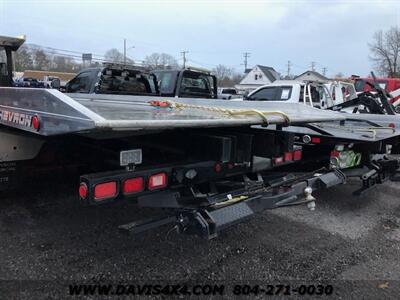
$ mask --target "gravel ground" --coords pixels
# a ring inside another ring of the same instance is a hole
[[[296,285],[300,283],[315,284],[322,282],[334,285],[334,298],[375,299],[392,298],[397,300],[400,293],[400,205],[399,198],[400,188],[393,183],[386,183],[362,197],[351,197],[351,192],[356,186],[351,181],[349,184],[316,194],[318,200],[316,211],[312,212],[303,206],[278,209],[266,212],[221,234],[217,239],[206,241],[193,236],[177,235],[168,226],[136,238],[118,232],[117,226],[153,213],[149,210],[139,211],[134,205],[123,203],[106,207],[82,208],[77,205],[73,184],[46,183],[45,187],[30,188],[30,193],[20,191],[0,195],[0,299],[26,298],[24,299],[67,297],[66,286],[56,286],[71,282],[114,282],[141,283],[162,281],[175,282],[206,283],[227,282],[280,283]]]

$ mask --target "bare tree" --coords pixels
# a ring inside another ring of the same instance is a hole
[[[55,55],[52,60],[52,71],[67,72],[74,72],[80,68],[80,64],[79,66],[72,58],[68,57],[61,56],[59,55]]]
[[[107,51],[106,52],[104,56],[106,61],[113,63],[117,63],[121,64],[124,63],[124,54],[119,51],[118,49],[114,48],[111,49]],[[126,60],[127,63],[132,64],[135,62],[131,59],[127,57]]]
[[[243,76],[235,71],[234,69],[221,64],[218,64],[213,70],[213,72],[217,78],[218,82],[218,85],[222,87],[231,87],[240,82],[243,78]]]
[[[44,51],[40,49],[36,49],[33,54],[34,64],[34,68],[38,70],[49,70],[51,61]]]
[[[231,77],[233,73],[233,69],[221,64],[218,64],[213,70],[218,80],[222,80],[226,78],[230,78]]]
[[[22,71],[26,70],[33,69],[33,57],[31,49],[28,46],[22,45],[14,55],[15,69],[17,71]]]
[[[176,59],[172,56],[168,54],[164,53],[153,53],[150,55],[145,57],[144,63],[152,69],[163,69],[174,68],[178,68],[178,63]]]
[[[399,76],[399,69],[398,62],[400,58],[400,30],[397,26],[395,27],[391,27],[388,31],[384,32],[381,30],[376,32],[373,37],[373,41],[369,45],[371,53],[371,60],[375,63],[375,67],[376,71],[382,74],[386,75],[390,77],[394,77]]]

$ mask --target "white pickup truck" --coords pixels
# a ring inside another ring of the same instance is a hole
[[[235,88],[227,88],[222,87],[218,88],[218,99],[229,100],[237,98],[238,98],[242,97],[240,96]]]
[[[348,100],[351,100],[357,97],[357,95],[353,84],[340,81],[333,81],[328,83],[304,81],[292,80],[277,80],[271,84],[263,86],[255,90],[246,96],[243,100],[264,101],[273,101],[297,103],[302,102],[310,106],[324,109],[330,107],[340,104]]]
[[[360,95],[356,91],[352,83],[337,81],[326,83],[304,81],[288,80],[280,80],[261,87],[255,90],[242,99],[234,99],[231,101],[240,100],[299,103],[300,102],[315,108],[330,109],[352,114],[352,119],[361,119],[365,118],[365,113],[368,113],[368,120],[380,125],[384,128],[400,128],[400,119],[398,114],[392,112],[388,112],[388,108],[382,103],[383,99],[367,96],[363,98],[359,98]],[[364,100],[370,100],[370,104]]]

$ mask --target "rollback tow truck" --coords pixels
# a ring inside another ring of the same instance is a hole
[[[119,201],[136,201],[138,207],[164,208],[167,212],[164,216],[121,225],[121,231],[138,233],[167,224],[175,226],[179,232],[198,234],[207,238],[216,237],[219,232],[263,210],[291,205],[306,204],[312,209],[316,206],[313,191],[345,183],[347,173],[357,165],[367,173],[380,163],[384,166],[375,173],[380,177],[371,186],[397,173],[398,160],[385,157],[389,145],[396,144],[399,133],[395,129],[385,130],[375,129],[372,138],[363,138],[365,125],[350,124],[351,132],[342,113],[324,111],[299,104],[240,102],[195,98],[170,98],[154,95],[127,95],[103,93],[77,93],[63,94],[59,90],[7,87],[0,87],[0,191],[20,184],[24,177],[43,169],[49,171],[54,166],[76,166],[79,172],[79,198],[82,205],[99,205]],[[356,158],[351,166],[341,165],[351,146],[358,154],[363,144],[365,148],[360,159]],[[334,168],[331,159],[333,149],[337,152],[338,165]],[[312,164],[308,159],[312,154],[316,153]],[[375,154],[381,156],[380,160],[373,158]],[[310,137],[311,144],[307,142],[306,134]],[[337,149],[339,141],[344,145]],[[388,161],[388,167],[380,161]]]

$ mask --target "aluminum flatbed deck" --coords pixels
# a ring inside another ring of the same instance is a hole
[[[222,127],[266,124],[266,118],[268,124],[285,124],[289,118],[291,124],[340,120],[345,120],[343,114],[319,110],[299,104],[267,103],[248,101],[239,102],[219,100],[192,99],[115,95],[89,94],[64,94],[56,90],[44,89],[16,88],[0,88],[0,124],[40,134],[46,136],[70,133],[99,132],[107,130],[116,131],[132,131],[163,130],[177,128],[191,128]],[[175,108],[155,107],[150,101],[166,101],[179,104],[184,107]],[[35,130],[30,121],[34,115],[40,119],[40,130]],[[227,110],[238,112],[235,116],[220,111]],[[260,116],[260,111],[265,117]]]

